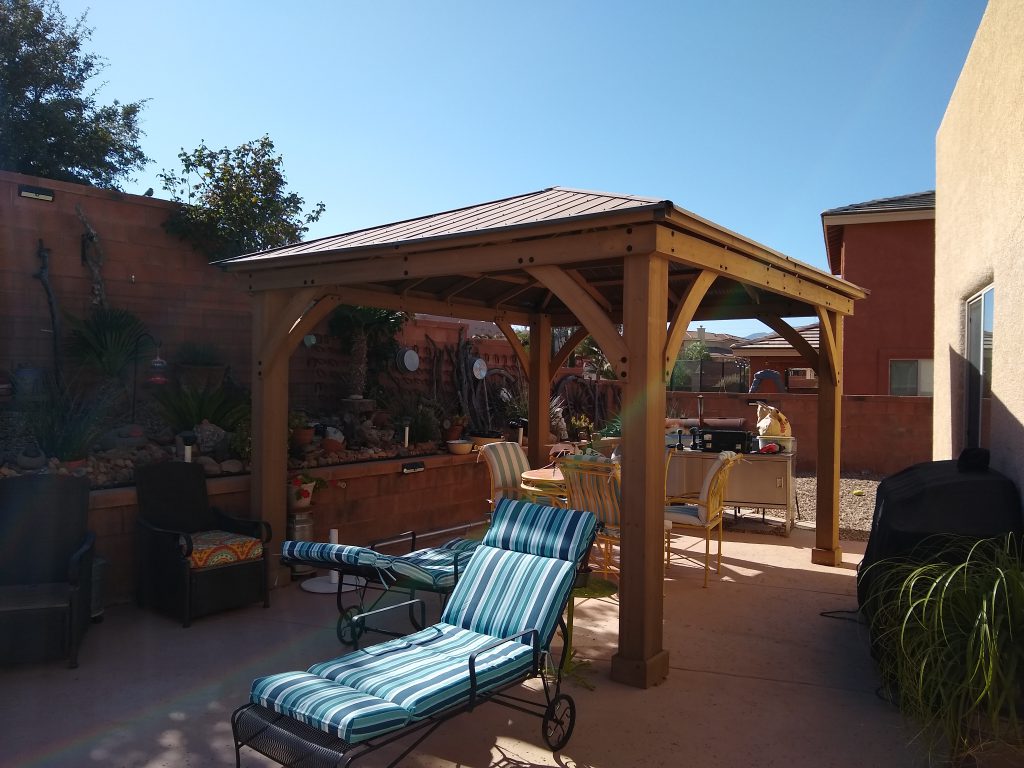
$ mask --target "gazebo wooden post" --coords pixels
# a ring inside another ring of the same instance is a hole
[[[664,436],[665,394],[663,379],[666,340],[668,262],[653,253],[626,257],[624,261],[624,290],[623,313],[624,339],[628,357],[615,363],[624,384],[622,416],[622,506],[621,569],[618,652],[612,657],[611,678],[642,689],[662,682],[668,676],[668,653],[663,647]]]
[[[842,551],[839,545],[839,485],[843,343],[843,317],[839,313],[818,308],[820,326],[818,406],[818,437],[816,519],[816,545],[811,554],[813,563],[830,566],[842,565]]]
[[[529,368],[528,372],[529,406],[528,414],[529,432],[529,440],[527,454],[531,467],[541,467],[547,463],[547,440],[550,422],[549,410],[551,381],[551,360],[552,332],[551,317],[546,314],[537,314],[530,317]]]
[[[254,294],[252,350],[253,369],[252,388],[252,434],[253,448],[251,462],[250,507],[253,519],[263,519],[271,525],[273,537],[268,546],[271,552],[280,552],[282,542],[286,536],[286,508],[285,469],[287,465],[288,352],[286,339],[270,350],[264,346],[274,336],[292,292],[284,291],[262,291]],[[288,569],[271,567],[269,576],[271,587]]]

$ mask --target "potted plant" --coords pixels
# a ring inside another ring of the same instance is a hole
[[[290,477],[288,484],[288,506],[290,510],[302,509],[310,506],[313,494],[317,490],[327,487],[327,482],[321,477],[303,473],[299,473]]]
[[[308,417],[302,412],[293,411],[289,413],[288,424],[291,445],[295,448],[301,449],[310,444],[314,438],[314,428],[309,424]]]
[[[468,418],[465,414],[457,413],[448,417],[445,421],[445,440],[450,441],[459,440],[468,422]]]
[[[1024,562],[1019,541],[1012,535],[1001,538],[976,541],[950,537],[928,540],[929,557],[883,560],[869,567],[877,570],[863,608],[870,619],[873,648],[886,689],[908,717],[921,725],[923,733],[931,738],[932,752],[944,752],[955,766],[971,760],[975,765],[1020,765],[1024,757],[1024,728],[1020,719],[1024,711]]]

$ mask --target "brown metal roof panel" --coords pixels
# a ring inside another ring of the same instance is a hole
[[[584,192],[560,188],[550,188],[541,191],[379,226],[229,259],[222,263],[245,261],[250,263],[299,255],[313,255],[317,253],[401,242],[419,239],[472,233],[490,229],[506,228],[589,215],[606,211],[647,207],[661,202],[652,198]]]

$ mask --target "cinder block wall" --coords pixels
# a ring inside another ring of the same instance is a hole
[[[314,521],[314,540],[328,541],[330,528],[338,528],[341,543],[362,545],[412,530],[419,533],[482,521],[488,509],[489,480],[486,464],[474,456],[439,455],[414,459],[425,464],[424,472],[402,474],[402,460],[343,465],[308,471],[327,479],[328,488],[317,491],[311,508]],[[135,488],[92,491],[90,507],[90,527],[97,535],[96,552],[109,561],[104,591],[107,605],[134,599],[137,503]],[[209,502],[226,512],[243,518],[249,516],[249,475],[208,479]],[[425,539],[422,546],[428,546],[438,542]],[[286,486],[282,480],[281,493],[286,494]]]
[[[175,207],[168,201],[0,171],[0,326],[0,369],[14,370],[20,365],[48,368],[52,365],[50,319],[46,296],[40,281],[32,277],[40,268],[38,253],[40,241],[49,251],[50,278],[61,310],[82,317],[89,309],[92,284],[89,270],[82,260],[82,236],[86,231],[76,209],[81,209],[96,233],[105,258],[101,271],[109,306],[128,309],[140,317],[163,344],[162,357],[172,359],[179,345],[186,340],[216,344],[221,349],[236,381],[247,383],[250,376],[251,307],[242,281],[208,264],[204,256],[182,241],[167,234],[161,226]],[[52,202],[22,196],[18,191],[24,184],[53,191]]]

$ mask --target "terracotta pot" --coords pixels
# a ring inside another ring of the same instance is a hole
[[[446,430],[445,437],[445,441],[454,441],[460,439],[464,430],[464,425],[453,425]]]
[[[304,428],[296,428],[292,430],[291,437],[291,442],[294,447],[301,448],[310,444],[314,438],[314,428],[310,427]]]

